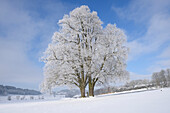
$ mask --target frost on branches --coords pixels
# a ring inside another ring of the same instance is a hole
[[[63,19],[59,20],[60,30],[57,32],[55,32],[52,38],[52,42],[48,46],[46,50],[42,59],[45,63],[44,72],[44,80],[41,87],[43,91],[47,91],[54,87],[62,85],[75,86],[79,87],[82,97],[85,97],[85,89],[87,85],[89,88],[89,96],[93,96],[94,88],[97,83],[99,84],[110,83],[117,79],[126,78],[128,77],[128,73],[126,70],[126,62],[128,53],[128,49],[125,45],[126,41],[126,37],[123,31],[115,26],[117,25],[108,24],[105,29],[102,26],[102,22],[97,15],[95,11],[91,12],[88,6],[82,6],[75,9],[68,15],[64,15]]]

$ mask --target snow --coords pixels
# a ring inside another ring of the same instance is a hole
[[[132,91],[128,92],[105,95],[87,98],[81,98],[75,99],[67,98],[59,100],[53,101],[32,102],[20,103],[0,103],[0,113],[169,113],[170,109],[170,88],[163,88],[165,89],[152,90],[148,90],[148,91],[144,90],[136,91]]]
[[[66,97],[64,96],[66,95],[54,95],[56,96],[52,95],[46,94],[44,95],[13,95],[4,96],[0,96],[0,104],[5,103],[18,103],[33,102],[39,102],[44,101],[59,100]],[[9,102],[8,97],[10,96],[11,98],[11,99]]]

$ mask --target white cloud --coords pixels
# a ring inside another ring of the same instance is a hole
[[[128,61],[139,60],[143,57],[144,60],[145,56],[144,55],[150,54],[150,59],[155,59],[151,61],[154,63],[148,67],[143,67],[141,66],[141,68],[148,68],[145,70],[149,73],[157,72],[161,70],[161,69],[165,69],[170,68],[170,49],[169,45],[170,41],[170,6],[170,1],[168,0],[137,0],[132,0],[129,4],[129,5],[122,8],[112,6],[112,10],[116,12],[118,16],[126,20],[130,20],[130,21],[135,23],[135,25],[142,25],[145,30],[144,29],[145,32],[139,37],[133,37],[129,39],[135,39],[127,43],[130,48],[130,52]],[[146,78],[151,77],[151,73],[150,75],[142,75],[130,72],[131,78],[132,79],[142,78]],[[140,66],[137,63],[136,61],[136,65]],[[156,53],[157,54],[152,54],[152,53]]]
[[[0,72],[0,79],[1,83],[8,82],[12,82],[29,83],[34,83],[40,80],[42,75],[40,68],[32,64],[34,63],[30,61],[29,60],[26,55],[26,51],[24,51],[23,46],[19,41],[19,43],[14,41],[10,41],[2,40],[1,38],[0,43],[0,53],[1,51],[0,60],[1,60],[0,67],[1,71]]]
[[[0,63],[0,83],[15,83],[22,83],[24,88],[24,84],[35,84],[38,86],[33,86],[31,87],[37,88],[42,79],[43,76],[42,71],[42,67],[37,63],[38,61],[39,53],[44,50],[44,49],[47,45],[57,27],[57,20],[62,17],[64,13],[68,10],[69,5],[64,5],[60,2],[52,3],[47,1],[45,5],[44,3],[44,11],[46,11],[48,15],[45,15],[43,19],[39,13],[45,13],[43,12],[37,12],[33,10],[28,8],[30,6],[24,7],[28,4],[23,1],[15,1],[15,2],[5,0],[7,1],[0,1]],[[29,58],[29,56],[35,57],[33,58],[38,60],[34,61]],[[35,52],[32,51],[36,49],[37,51]],[[34,5],[36,4],[31,4]],[[50,5],[53,4],[52,6]]]
[[[162,71],[160,70],[165,69],[163,70],[170,68],[170,59],[165,60],[167,59],[163,60],[159,60],[157,61],[152,65],[148,68],[148,70],[150,73]]]
[[[130,80],[134,80],[143,79],[151,79],[151,75],[143,75],[132,72],[130,72]]]
[[[163,60],[156,63],[158,64],[165,67],[170,67],[170,60]]]
[[[117,7],[113,6],[112,5],[112,10],[113,10],[121,17],[127,19],[132,20],[138,23],[141,22],[144,24],[148,23],[150,21],[145,21],[147,20],[151,20],[149,19],[153,17],[153,15],[160,13],[167,13],[169,6],[170,2],[169,0],[143,0],[135,1],[137,0],[133,0],[128,4],[129,5],[122,8]]]
[[[146,27],[146,32],[140,37],[135,37],[135,40],[132,41],[128,43],[128,44],[130,48],[130,53],[129,60],[136,59],[140,56],[144,55],[145,54],[153,52],[158,51],[158,49],[165,44],[165,43],[170,42],[170,31],[169,33],[170,25],[170,13],[167,11],[170,11],[170,1],[168,0],[139,0],[141,1],[132,0],[129,4],[129,5],[122,8],[118,8],[113,6],[112,9],[122,18],[133,21],[139,25],[145,25]]]
[[[131,59],[133,59],[138,56],[148,53],[157,51],[159,48],[168,42],[170,42],[170,31],[169,33],[170,25],[170,15],[160,14],[153,16],[150,20],[150,24],[148,28],[146,33],[145,33],[143,37],[138,38],[138,39],[128,43],[129,46],[131,51],[130,58]]]
[[[166,48],[159,56],[159,58],[170,58],[170,46]]]

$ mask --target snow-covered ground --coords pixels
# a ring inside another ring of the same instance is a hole
[[[121,93],[111,94],[87,98],[69,99],[67,98],[55,101],[44,101],[40,102],[12,103],[0,103],[0,113],[170,113],[170,88],[166,88],[164,89],[145,91],[133,91]]]
[[[59,100],[63,98],[65,98],[65,96],[63,95],[54,95],[56,96],[52,95],[46,94],[48,95],[12,95],[4,96],[0,96],[0,105],[4,103],[20,103],[31,102],[35,102],[50,101]],[[9,99],[10,96],[10,101]]]

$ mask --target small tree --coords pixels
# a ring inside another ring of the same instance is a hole
[[[166,75],[167,85],[169,88],[170,84],[170,69],[167,69],[166,71]]]
[[[165,72],[165,70],[161,70],[160,72],[153,73],[152,78],[153,83],[157,85],[156,86],[164,87],[168,86],[169,82],[168,82],[170,78],[169,75],[169,71],[168,68]]]
[[[8,99],[10,102],[12,100],[11,96],[8,96],[7,100]]]
[[[17,97],[16,95],[16,99],[19,100],[20,98],[19,94]]]
[[[167,81],[165,76],[166,76],[165,72],[166,74],[165,70],[162,70],[159,72],[160,80],[162,87],[165,87],[167,85]]]
[[[34,96],[30,96],[30,100],[34,100]]]
[[[160,86],[160,81],[159,74],[160,73],[156,72],[152,74],[152,80],[153,84],[157,86],[157,87]]]

